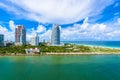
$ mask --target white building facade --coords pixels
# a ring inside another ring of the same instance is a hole
[[[37,33],[31,37],[31,42],[29,43],[33,46],[38,46],[39,44],[39,37]]]
[[[60,45],[60,26],[56,25],[58,24],[53,24],[51,37],[51,44],[54,45]]]

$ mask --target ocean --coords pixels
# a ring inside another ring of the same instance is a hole
[[[120,80],[120,55],[83,55],[79,56],[74,55],[70,56],[1,56],[0,59],[0,80]]]
[[[66,43],[73,44],[82,45],[93,46],[102,47],[115,48],[120,48],[120,41],[62,41],[62,43]]]

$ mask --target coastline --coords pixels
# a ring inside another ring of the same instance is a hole
[[[80,46],[85,46],[95,48],[103,48],[116,49],[120,49],[120,47],[114,47],[102,46],[93,45],[89,45],[83,44],[85,45],[81,44],[76,44]]]
[[[67,53],[69,52],[63,53],[59,53],[51,52],[51,53],[37,54],[28,54],[30,55],[26,54],[19,54],[21,53],[17,54],[12,54],[0,55],[1,56],[38,56],[51,55],[112,55],[110,54],[115,55],[119,55],[120,53],[119,51],[119,53],[113,52],[107,53],[109,52],[73,52]]]
[[[51,55],[99,55],[114,54],[120,54],[120,48],[105,47],[101,46],[86,45],[75,45],[67,44],[69,45],[61,46],[39,46],[38,48],[42,49],[41,52],[37,53],[34,52],[30,53],[25,53],[24,50],[25,49],[27,48],[23,46],[17,47],[16,46],[14,50],[14,47],[10,47],[10,49],[4,48],[0,51],[2,51],[0,55],[1,56],[36,56]],[[13,48],[13,51],[11,52],[8,50],[12,50]],[[20,51],[16,51],[17,48],[17,50],[21,49]]]
[[[74,42],[74,41],[71,41],[70,42],[69,41],[67,42],[66,41],[62,43],[71,44],[71,45],[78,45],[78,46],[99,47],[99,48],[120,49],[120,44],[118,43],[119,44],[115,43],[115,45],[111,45],[111,43],[112,41],[78,41],[78,42],[77,41]],[[113,42],[120,42],[120,41],[113,41]],[[106,43],[106,42],[109,42],[109,43]],[[110,44],[109,46],[108,44]],[[115,46],[117,44],[117,46]],[[77,43],[76,43],[77,42]],[[95,42],[95,43],[94,42]]]
[[[110,53],[106,52],[71,52],[69,53],[46,53],[46,55],[99,55],[104,54],[102,55],[107,54],[120,54],[120,51],[119,53],[113,52]]]

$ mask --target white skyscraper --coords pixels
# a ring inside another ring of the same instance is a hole
[[[37,33],[35,34],[31,37],[31,41],[30,44],[34,46],[38,46],[39,44],[39,37]]]
[[[52,31],[51,40],[51,44],[54,45],[60,45],[60,27],[58,25],[54,24],[53,23]]]

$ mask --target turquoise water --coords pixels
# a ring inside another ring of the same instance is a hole
[[[80,56],[24,56],[12,57],[8,56],[4,57],[0,57],[0,80],[120,80],[120,55],[82,55]]]
[[[81,45],[96,46],[103,47],[116,48],[120,48],[120,41],[64,41],[61,43],[68,43]]]

